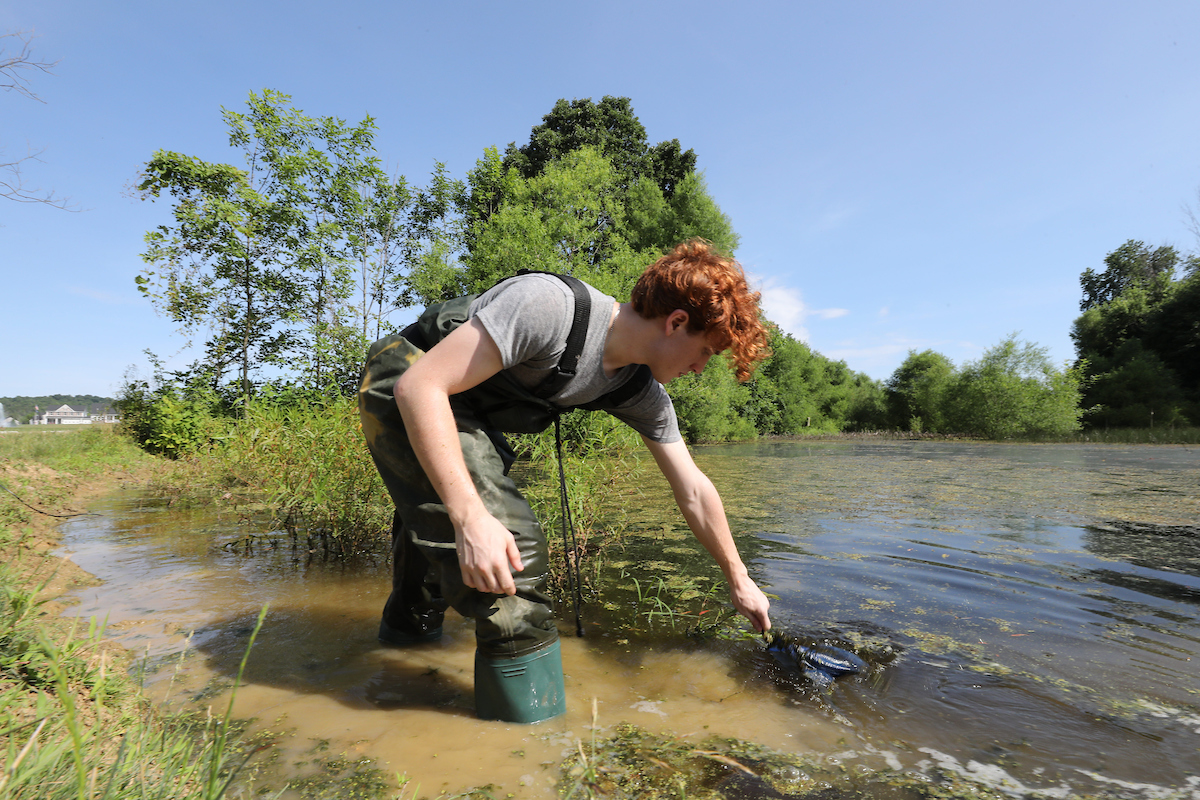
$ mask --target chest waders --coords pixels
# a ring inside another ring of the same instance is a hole
[[[382,616],[379,638],[389,644],[405,645],[438,639],[447,606],[476,621],[475,698],[479,718],[531,723],[565,713],[565,694],[558,638],[547,590],[548,556],[545,536],[529,505],[507,474],[515,456],[503,436],[505,432],[535,433],[544,430],[566,410],[548,401],[573,377],[586,335],[591,303],[585,284],[570,276],[557,276],[571,287],[575,298],[574,322],[558,367],[532,391],[503,371],[470,390],[450,398],[466,466],[486,509],[512,533],[525,569],[513,575],[517,594],[510,596],[484,593],[463,585],[452,526],[447,512],[412,450],[391,391],[396,381],[421,355],[466,321],[473,296],[460,297],[428,308],[410,328],[371,345],[359,391],[360,416],[369,451],[396,506],[393,522],[393,586]],[[652,377],[644,366],[624,385],[594,403],[620,404],[640,391]],[[564,539],[570,526],[559,439],[560,501],[563,506]],[[575,598],[578,633],[579,577],[569,569],[573,545],[567,544],[568,579]]]

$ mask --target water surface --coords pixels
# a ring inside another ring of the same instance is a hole
[[[601,737],[623,721],[697,741],[712,734],[735,737],[861,769],[959,775],[1013,794],[1107,792],[1127,797],[1200,796],[1200,530],[1200,452],[1197,448],[886,442],[783,442],[698,448],[696,459],[719,487],[750,571],[773,597],[774,624],[796,635],[827,638],[858,649],[873,666],[822,691],[768,657],[753,639],[689,635],[707,617],[646,614],[661,606],[683,615],[720,610],[719,573],[689,535],[661,480],[648,473],[630,477],[616,518],[635,533],[600,565],[600,595],[584,609],[588,637],[575,639],[569,612],[561,615],[570,712],[561,719],[530,727],[478,722],[471,713],[472,633],[467,622],[451,617],[443,641],[403,651],[378,645],[374,629],[390,583],[384,561],[334,565],[290,546],[235,548],[252,530],[228,512],[170,510],[152,499],[126,494],[65,527],[65,547],[105,584],[84,590],[74,614],[108,616],[112,634],[160,667],[146,678],[152,693],[179,702],[222,704],[261,605],[271,606],[237,696],[236,711],[274,734],[273,764],[260,779],[272,788],[332,768],[407,774],[426,796],[491,783],[499,796],[553,797],[559,761],[592,737],[593,712]]]

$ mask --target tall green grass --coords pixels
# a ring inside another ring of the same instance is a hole
[[[297,404],[266,398],[249,403],[242,418],[231,420],[212,439],[165,465],[155,482],[163,492],[201,503],[220,498],[257,511],[306,544],[339,556],[378,548],[389,540],[393,505],[366,448],[355,401],[341,398]],[[564,459],[571,513],[575,526],[578,556],[595,551],[602,534],[620,530],[619,520],[611,518],[611,509],[621,504],[610,502],[618,485],[613,476],[637,468],[638,438],[627,427],[604,415],[576,413],[564,417]],[[522,459],[513,471],[557,550],[561,523],[559,484],[554,433],[553,428],[539,435],[511,437]]]
[[[13,800],[55,800],[109,798],[113,800],[215,800],[226,795],[240,768],[248,759],[231,736],[232,722],[228,709],[223,717],[196,720],[164,718],[147,704],[102,643],[103,628],[92,620],[83,635],[74,627],[61,636],[50,633],[40,615],[45,600],[45,582],[22,588],[6,567],[0,568],[0,732],[0,797]]]
[[[266,400],[251,402],[242,418],[232,422],[216,443],[179,464],[195,478],[194,485],[242,493],[262,504],[278,525],[297,537],[343,554],[369,549],[391,530],[392,504],[366,448],[355,402],[338,397],[323,403],[279,404]]]
[[[128,675],[123,653],[103,644],[103,626],[94,620],[67,622],[53,612],[50,587],[61,560],[29,545],[27,538],[55,522],[45,514],[63,514],[71,510],[59,507],[70,499],[82,480],[117,476],[146,466],[155,461],[107,426],[82,426],[68,430],[30,430],[0,435],[0,479],[7,491],[0,492],[0,550],[6,555],[0,566],[0,798],[7,800],[109,799],[114,800],[214,800],[227,794],[239,763],[246,758],[233,736],[230,715],[200,720],[165,717],[151,707]]]
[[[574,535],[564,541],[556,438],[553,426],[540,434],[509,437],[520,458],[512,474],[527,498],[547,537],[550,553],[550,591],[561,598],[569,584],[567,563],[573,572],[577,566],[584,585],[595,584],[604,563],[605,546],[618,541],[624,530],[623,510],[629,504],[625,496],[633,487],[622,478],[639,470],[644,449],[636,433],[608,415],[575,411],[562,417],[563,444],[562,453],[569,515]]]

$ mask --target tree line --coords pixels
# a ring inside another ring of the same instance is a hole
[[[5,416],[11,417],[18,423],[27,424],[38,411],[53,411],[66,404],[75,410],[99,410],[113,407],[115,402],[113,398],[90,395],[76,395],[56,394],[45,396],[26,396],[0,397],[0,405],[4,407]]]
[[[367,344],[395,330],[396,314],[463,293],[481,291],[521,268],[573,274],[616,298],[626,297],[643,268],[682,240],[700,236],[732,254],[739,242],[732,223],[707,190],[695,152],[674,139],[652,144],[627,98],[559,100],[531,131],[527,144],[485,148],[472,169],[459,178],[437,161],[423,186],[388,172],[375,148],[376,123],[369,115],[357,123],[302,113],[283,92],[251,93],[245,111],[221,110],[238,164],[213,163],[164,149],[153,154],[136,183],[145,200],[170,199],[170,220],[147,233],[138,287],[196,346],[197,358],[185,368],[149,381],[127,380],[122,404],[145,409],[166,392],[233,412],[264,391],[287,397],[353,395]],[[1187,332],[1149,311],[1183,293],[1141,275],[1164,275],[1161,256],[1151,265],[1121,261],[1113,274],[1083,274],[1087,306],[1077,326],[1080,361],[1071,367],[1050,364],[1043,349],[1010,336],[975,361],[956,368],[937,352],[912,353],[885,383],[819,354],[770,323],[772,355],[741,385],[721,358],[704,372],[669,384],[685,434],[691,441],[736,439],[761,435],[884,429],[975,434],[992,437],[1060,435],[1106,417],[1086,404],[1118,409],[1117,386],[1151,362],[1149,353]],[[1114,304],[1145,312],[1141,333],[1116,333]],[[1195,391],[1195,373],[1182,370],[1168,362],[1181,397]],[[1188,405],[1181,399],[1171,416],[1160,409],[1159,421],[1186,419]]]

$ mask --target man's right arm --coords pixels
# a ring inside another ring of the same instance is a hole
[[[514,594],[515,586],[510,569],[520,572],[523,566],[512,534],[488,512],[477,492],[464,460],[449,397],[477,385],[498,372],[503,366],[500,351],[482,324],[473,319],[456,329],[407,369],[394,386],[393,393],[414,451],[448,512],[455,531],[464,584],[478,590],[498,594]]]

